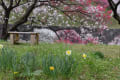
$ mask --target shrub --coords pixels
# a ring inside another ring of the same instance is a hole
[[[98,37],[94,37],[93,35],[89,33],[89,35],[87,32],[86,36],[85,34],[83,38],[83,36],[78,34],[76,31],[71,29],[72,30],[61,30],[57,31],[58,36],[59,34],[60,40],[55,41],[58,42],[62,42],[70,44],[75,43],[82,44],[86,44],[91,43],[92,44],[96,44],[100,43]]]
[[[103,59],[104,58],[104,54],[102,52],[98,51],[94,53],[94,54],[96,58],[100,58]]]

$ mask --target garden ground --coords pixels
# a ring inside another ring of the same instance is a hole
[[[15,51],[17,56],[20,57],[24,55],[29,52],[34,54],[37,55],[38,58],[40,63],[36,66],[39,66],[39,69],[38,67],[34,67],[37,69],[33,69],[39,73],[39,70],[43,71],[43,73],[34,76],[33,74],[32,76],[24,75],[28,78],[21,78],[24,80],[63,80],[120,80],[120,46],[114,45],[97,45],[89,44],[85,45],[75,44],[70,44],[56,43],[52,44],[46,43],[41,43],[38,45],[31,46],[30,44],[25,44],[11,45],[7,42],[2,41],[0,44],[4,45],[5,48],[9,48]],[[17,78],[15,74],[11,75],[16,71],[10,70],[11,68],[7,71],[1,70],[0,76],[0,80],[21,80],[18,78],[20,78],[19,74],[25,72],[21,69],[17,70],[16,74],[18,71]],[[93,54],[97,52],[100,52],[104,54],[104,58],[97,58],[101,56],[95,56],[95,54]],[[48,68],[49,70],[50,65],[47,65],[43,63],[48,63],[52,64],[53,69],[55,68],[54,72],[47,70]],[[68,50],[71,50],[70,61],[68,55],[66,55],[66,51]],[[74,67],[72,66],[70,66],[70,71],[67,71],[67,74],[66,72],[66,70],[69,70],[66,64],[70,65],[69,63],[71,63],[71,65],[75,65]],[[84,52],[87,56],[85,60],[82,55]],[[59,68],[61,64],[57,64],[61,62],[62,62],[62,65],[61,68]],[[65,56],[68,56],[67,61]],[[62,56],[63,57],[58,57],[58,56]],[[63,62],[62,61],[61,59],[63,59]],[[63,64],[65,62],[66,62],[67,63]],[[77,65],[74,64],[76,64],[77,61]],[[69,74],[70,72],[70,75],[67,75]],[[53,56],[50,55],[52,54]],[[59,69],[58,71],[56,70]],[[44,64],[44,68],[43,66]],[[58,76],[59,74],[59,78]],[[47,60],[44,60],[45,59]],[[65,58],[65,61],[64,60]]]

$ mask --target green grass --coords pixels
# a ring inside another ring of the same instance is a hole
[[[5,41],[1,42],[1,44],[2,44],[6,47],[12,48],[13,49],[19,53],[20,55],[25,53],[27,52],[36,51],[38,53],[54,53],[56,54],[58,52],[63,51],[63,52],[67,50],[67,49],[71,49],[76,55],[76,51],[77,53],[92,52],[99,51],[103,53],[104,53],[105,56],[108,57],[116,58],[120,56],[120,46],[116,45],[91,45],[93,44],[84,45],[76,44],[72,45],[60,43],[61,44],[57,43],[53,44],[45,43],[40,43],[39,45],[35,45],[33,46],[28,43],[26,44],[22,44],[24,43],[17,45],[12,45],[8,42],[3,42]]]
[[[7,42],[1,41],[0,44],[2,44],[5,46],[3,47],[9,48],[15,51],[19,61],[21,56],[23,62],[19,63],[18,66],[20,63],[20,67],[22,64],[22,69],[16,69],[17,71],[21,71],[21,73],[32,72],[36,75],[34,75],[30,76],[30,74],[24,75],[24,74],[22,75],[27,76],[27,78],[22,78],[22,80],[120,80],[120,76],[119,78],[120,72],[120,46],[114,45],[96,45],[90,44],[86,45],[74,44],[73,45],[60,43],[48,44],[50,43],[40,43],[39,45],[35,45],[33,46],[27,43],[28,44],[11,45],[11,44]],[[14,77],[15,80],[17,80],[18,76],[13,76],[11,70],[7,71],[7,73],[3,71],[1,71],[0,76],[0,80],[10,80]],[[95,57],[94,52],[98,51],[104,54],[104,58],[103,59]],[[70,50],[72,51],[71,58],[66,58],[66,50]],[[54,66],[57,71],[56,71],[53,73],[48,70],[49,68],[49,66]],[[31,61],[32,62],[33,62],[35,57],[37,57],[36,61],[37,61],[35,65],[32,65]],[[82,58],[82,54],[85,53],[87,54],[87,58],[85,59]],[[67,69],[68,71],[71,75],[69,77],[66,71]],[[71,66],[71,65],[76,65],[77,63],[77,65],[75,68]],[[73,75],[69,69],[74,71]],[[34,55],[28,54],[25,53],[34,53]],[[41,75],[41,73],[43,69],[43,73]],[[8,59],[10,59],[9,56]],[[53,56],[48,56],[51,55]],[[69,66],[66,65],[68,64]],[[50,74],[45,74],[48,73]],[[5,58],[4,60],[6,60]],[[74,62],[75,60],[75,64]],[[71,67],[70,69],[70,65]],[[63,75],[62,73],[63,71]]]

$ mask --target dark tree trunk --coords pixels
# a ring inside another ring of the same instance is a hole
[[[1,35],[1,39],[6,40],[7,40],[8,28],[8,24],[10,12],[11,11],[7,10],[5,11],[4,22],[2,28],[1,32],[2,31]]]

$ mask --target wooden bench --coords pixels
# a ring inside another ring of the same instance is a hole
[[[38,44],[39,42],[39,33],[35,32],[8,32],[10,35],[10,43],[13,44],[18,43],[19,39],[19,34],[30,34],[30,44],[35,45],[33,44]]]

